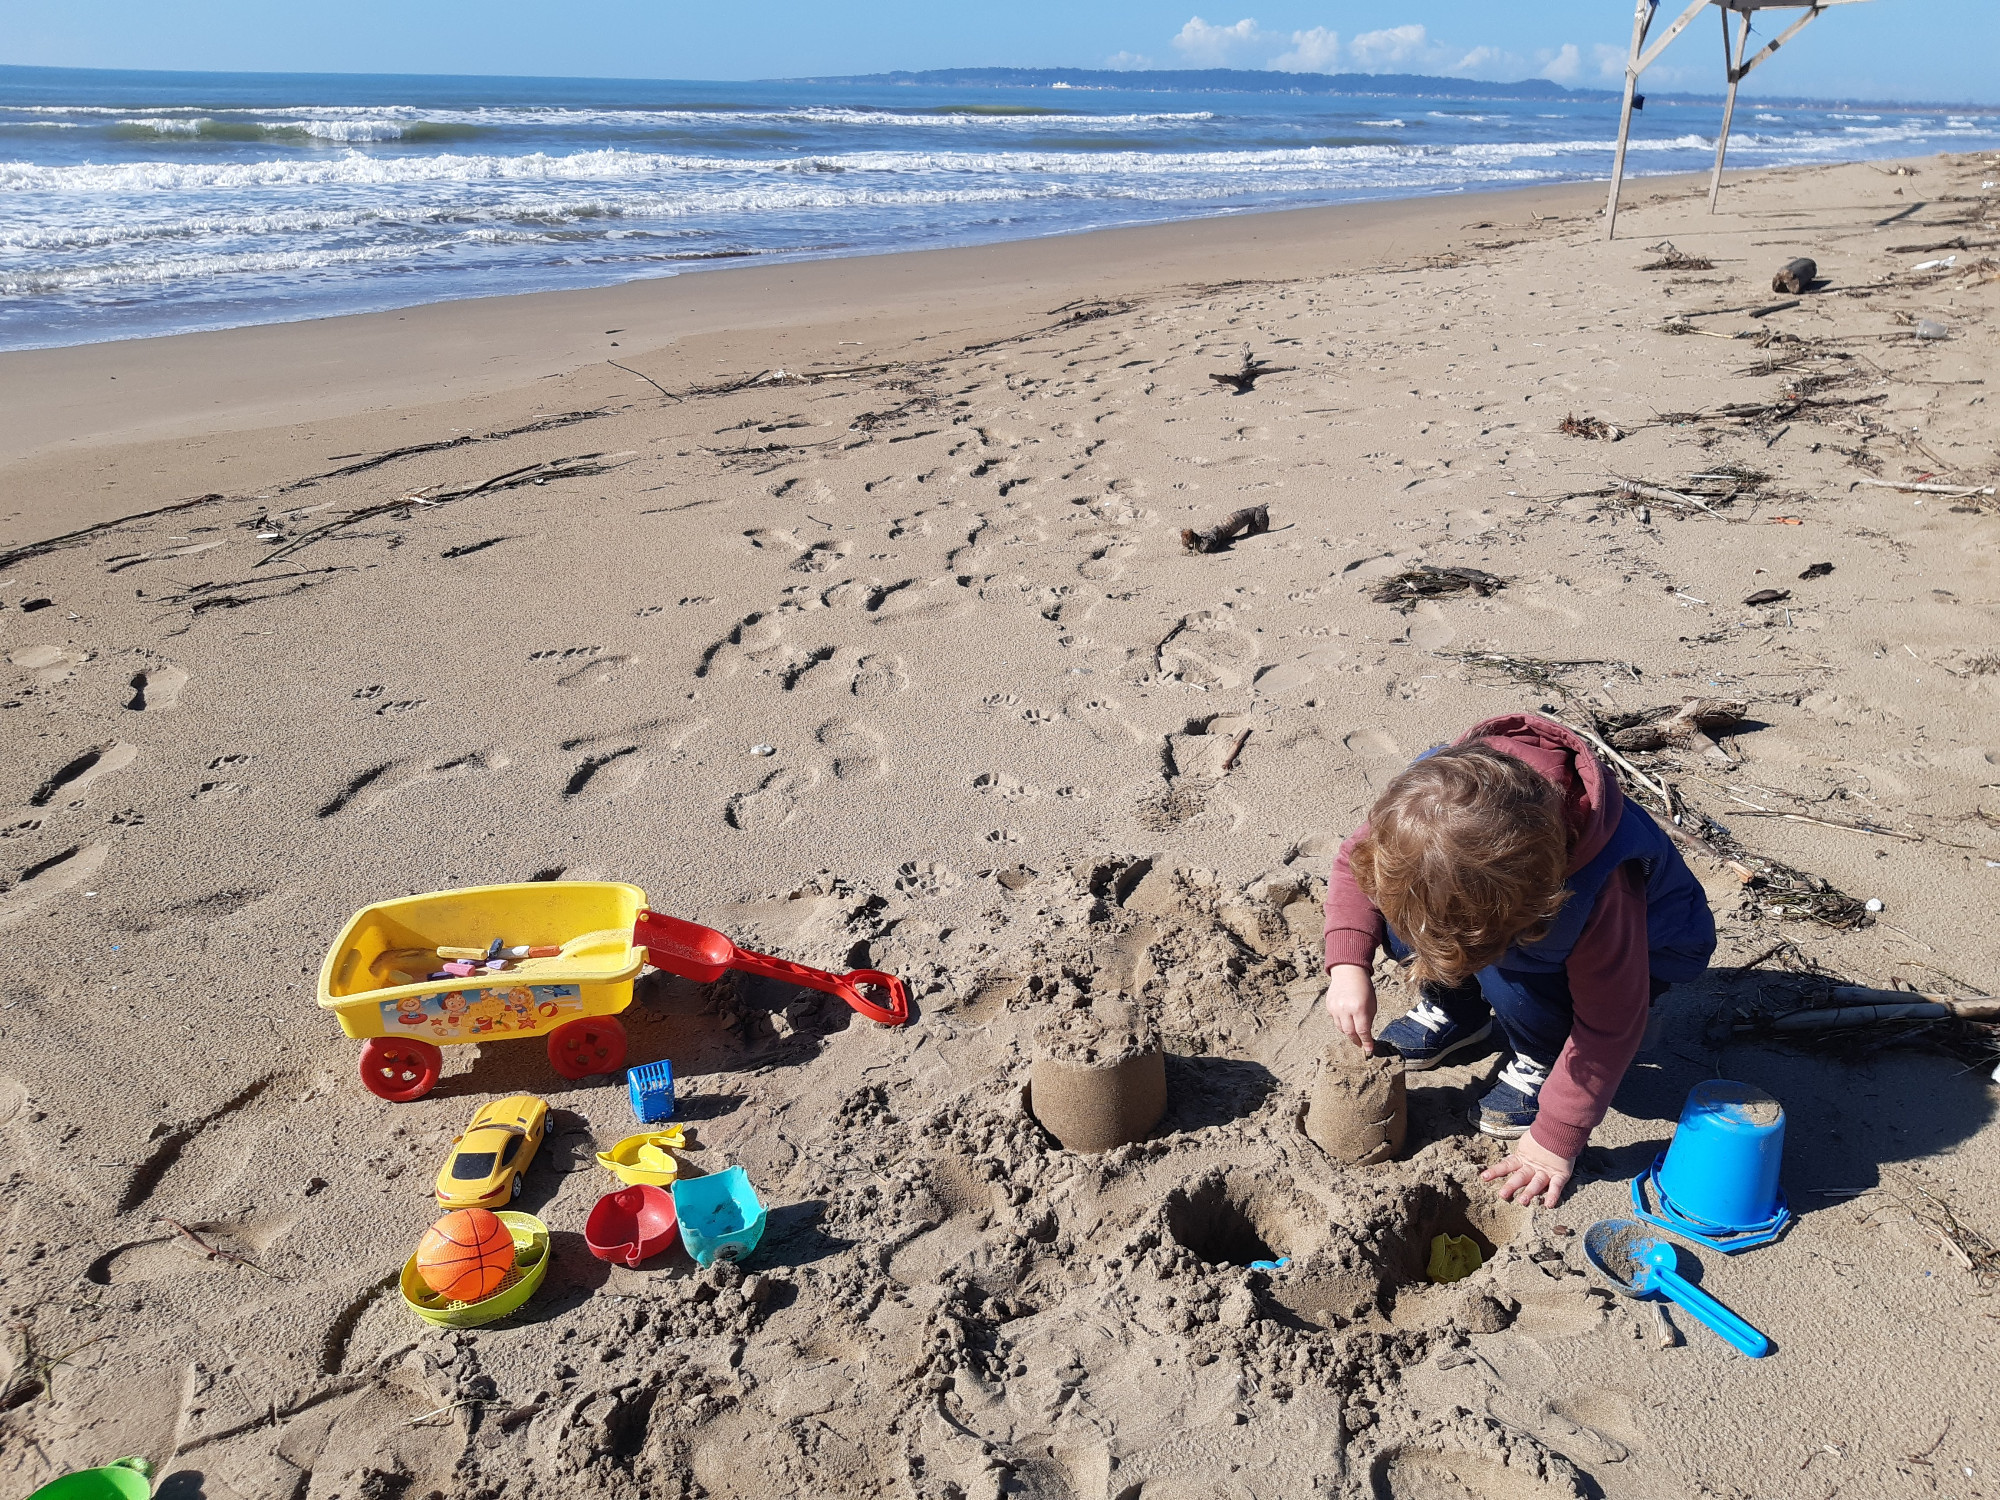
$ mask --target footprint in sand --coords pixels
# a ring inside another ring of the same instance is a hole
[[[54,644],[20,648],[9,653],[7,659],[10,664],[33,672],[37,680],[45,685],[52,685],[75,677],[74,667],[90,659],[87,653],[75,652]]]
[[[1401,758],[1403,753],[1395,740],[1386,730],[1379,727],[1370,727],[1351,732],[1344,736],[1342,742],[1344,747],[1357,756],[1373,759],[1388,758]]]
[[[66,802],[98,781],[129,766],[137,757],[139,748],[126,742],[115,740],[83,752],[51,774],[31,796],[27,805],[38,808],[48,806],[60,796]]]
[[[1062,711],[1063,717],[1082,724],[1095,740],[1106,745],[1138,744],[1143,737],[1137,729],[1123,718],[1120,706],[1116,700],[1098,694],[1078,693],[1064,701]]]
[[[937,895],[954,889],[963,883],[962,878],[948,867],[932,862],[909,862],[899,867],[894,887],[898,892],[914,898]]]
[[[509,756],[497,750],[472,752],[405,772],[410,762],[390,761],[356,773],[340,791],[317,810],[316,816],[324,820],[353,808],[362,812],[370,812],[427,784],[452,781],[498,773],[512,764]]]
[[[903,669],[903,660],[900,656],[870,655],[861,658],[856,664],[850,690],[854,696],[863,698],[885,696],[906,690],[909,684]]]
[[[0,926],[8,925],[96,876],[110,854],[110,844],[99,843],[86,846],[76,846],[27,868],[13,885],[0,893]]]
[[[1426,601],[1416,606],[1406,633],[1410,643],[1426,650],[1437,650],[1450,643],[1455,638],[1455,632],[1447,621],[1441,608],[1434,603]]]
[[[808,547],[800,557],[790,564],[791,571],[807,573],[819,573],[828,571],[845,558],[852,548],[852,543],[845,540],[823,540]]]
[[[606,798],[631,790],[643,779],[650,765],[650,760],[636,744],[626,744],[598,751],[583,758],[573,770],[561,794],[567,799],[588,795],[593,798]]]
[[[193,800],[204,803],[230,800],[245,794],[250,790],[245,784],[236,781],[222,780],[202,783],[191,795]]]
[[[1085,579],[1097,582],[1114,581],[1125,573],[1125,565],[1137,552],[1137,547],[1116,538],[1095,548],[1087,560],[1080,564],[1077,571]]]
[[[594,658],[556,679],[557,686],[565,688],[602,685],[623,673],[641,659],[633,655],[612,655]]]
[[[818,778],[817,769],[808,768],[782,769],[772,773],[753,791],[732,796],[725,805],[724,818],[729,827],[744,831],[764,831],[777,828],[789,821],[797,811],[799,798],[814,786]]]
[[[706,648],[693,673],[697,679],[711,676],[726,677],[734,674],[746,660],[754,660],[781,644],[783,631],[768,612],[758,611],[744,616],[722,637]]]
[[[873,728],[860,721],[834,718],[821,725],[815,735],[816,741],[832,755],[831,772],[836,781],[854,781],[874,779],[886,773],[886,767],[881,757],[882,738]]]
[[[181,694],[190,680],[190,674],[178,666],[168,663],[141,671],[130,680],[132,695],[125,706],[135,711],[162,711],[177,708]]]
[[[1160,676],[1209,689],[1232,690],[1243,682],[1254,665],[1259,650],[1254,637],[1241,630],[1216,611],[1200,610],[1183,617],[1162,641],[1156,655]]]
[[[977,776],[972,783],[973,788],[980,793],[995,796],[1005,802],[1015,802],[1033,799],[1040,795],[1038,788],[1003,773],[989,772]]]

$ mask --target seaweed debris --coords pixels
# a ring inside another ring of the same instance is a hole
[[[1407,614],[1423,599],[1449,596],[1468,592],[1487,597],[1507,586],[1505,580],[1476,568],[1418,565],[1381,580],[1369,593],[1374,602],[1394,605]]]

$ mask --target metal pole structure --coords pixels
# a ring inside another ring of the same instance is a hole
[[[1722,176],[1740,81],[1747,71],[1743,65],[1751,23],[1750,13],[1745,11],[1740,14],[1740,27],[1732,56],[1729,38],[1729,13],[1727,9],[1721,11],[1728,87],[1718,141],[1709,197],[1709,214],[1717,211]]]
[[[1619,132],[1616,145],[1606,212],[1606,240],[1614,239],[1620,192],[1628,145],[1633,103],[1639,71],[1638,67],[1641,51],[1659,0],[1637,0],[1632,37],[1624,83]]]

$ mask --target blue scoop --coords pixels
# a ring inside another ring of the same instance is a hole
[[[1647,1233],[1646,1227],[1632,1220],[1610,1219],[1596,1222],[1585,1232],[1584,1245],[1587,1257],[1620,1293],[1637,1298],[1664,1298],[1672,1301],[1738,1350],[1752,1358],[1766,1357],[1772,1347],[1767,1337],[1715,1299],[1678,1274],[1675,1247]]]

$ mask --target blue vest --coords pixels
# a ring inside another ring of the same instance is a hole
[[[1511,947],[1498,964],[1499,969],[1536,973],[1560,972],[1574,949],[1607,881],[1622,864],[1636,862],[1645,878],[1650,976],[1671,983],[1685,983],[1702,975],[1717,945],[1713,917],[1704,891],[1665,832],[1629,798],[1624,802],[1618,826],[1602,851],[1565,881],[1570,897],[1545,936],[1531,945]]]

